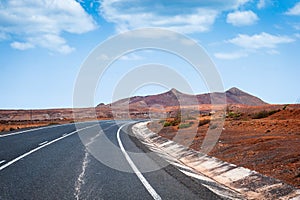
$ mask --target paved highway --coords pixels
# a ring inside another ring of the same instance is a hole
[[[141,153],[148,150],[130,135],[130,123],[123,121],[82,122],[77,130],[74,124],[45,127],[6,135],[0,135],[0,200],[21,199],[141,199],[221,199],[197,181],[186,176],[174,167],[169,165],[155,171],[143,173],[145,166],[165,166],[165,161],[157,156],[144,154],[144,158],[131,157],[130,151]],[[110,167],[110,165],[121,167],[121,171]],[[99,124],[103,131],[99,131]]]

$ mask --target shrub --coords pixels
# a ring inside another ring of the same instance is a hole
[[[172,126],[175,126],[180,124],[181,122],[181,113],[179,110],[176,114],[175,119],[174,117],[174,121],[172,121]]]
[[[265,118],[276,113],[280,111],[280,109],[276,110],[268,111],[264,110],[258,113],[254,114],[255,115],[251,118],[256,119],[260,119]]]
[[[188,128],[192,125],[189,123],[182,123],[184,124],[180,124],[178,127],[179,129]]]
[[[261,111],[259,113],[255,113],[253,117],[251,118],[255,119],[258,119],[265,118],[269,116],[267,111],[265,110]]]
[[[236,119],[239,119],[241,117],[241,113],[229,112],[228,115],[228,117]]]
[[[274,114],[280,111],[280,109],[276,110],[269,111],[269,116]]]
[[[203,119],[205,120],[200,120],[198,126],[198,127],[202,126],[206,124],[209,124],[210,122],[210,120],[208,119]]]
[[[165,120],[160,120],[159,123],[161,123],[161,124],[165,123]]]
[[[169,122],[165,122],[163,126],[166,127],[171,126],[171,123]]]

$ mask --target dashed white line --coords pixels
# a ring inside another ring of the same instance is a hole
[[[37,145],[39,146],[43,145],[49,142],[47,141],[45,141]]]
[[[0,164],[4,163],[5,161],[6,163],[6,160],[2,160],[1,162],[0,160]]]
[[[157,200],[161,200],[162,199],[159,195],[153,188],[149,183],[138,169],[127,153],[121,141],[120,136],[120,132],[123,127],[129,124],[124,124],[118,129],[117,134],[117,140],[121,150],[127,161],[133,170],[134,172],[140,180],[144,186],[153,198],[153,199]]]
[[[90,126],[89,126],[72,132],[51,141],[32,150],[12,160],[1,166],[0,167],[0,171],[6,168],[14,163],[31,154],[47,146],[56,142],[72,135],[80,131],[97,126],[98,124]]]

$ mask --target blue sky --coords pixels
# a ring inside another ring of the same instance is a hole
[[[216,65],[226,89],[234,86],[257,96],[270,103],[294,103],[300,97],[299,86],[300,69],[299,64],[300,40],[300,0],[276,0],[196,0],[192,1],[176,0],[140,0],[97,0],[82,1],[66,0],[62,1],[56,0],[5,0],[0,2],[0,76],[1,82],[0,89],[1,93],[0,104],[0,109],[72,107],[72,100],[75,81],[84,60],[97,45],[113,35],[126,31],[146,27],[156,27],[169,29],[186,35],[199,43],[207,52]],[[114,87],[120,78],[134,66],[150,63],[160,63],[173,68],[184,76],[189,81],[195,93],[203,93],[208,91],[202,79],[195,75],[188,64],[172,55],[163,52],[143,51],[126,55],[116,62],[106,73],[99,85],[95,95],[95,104],[102,102],[107,103],[111,101]],[[156,86],[150,86],[139,89],[135,94],[144,95],[162,92],[168,89]]]

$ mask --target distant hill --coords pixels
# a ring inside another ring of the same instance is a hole
[[[129,104],[131,108],[135,107],[138,108],[159,105],[166,107],[172,106],[187,105],[211,104],[211,95],[214,99],[214,103],[218,104],[225,103],[221,101],[225,95],[227,104],[238,104],[254,106],[265,105],[267,103],[258,98],[243,91],[237,88],[233,87],[224,93],[210,93],[195,95],[185,94],[173,88],[167,92],[160,94],[145,96],[137,96],[129,98],[122,99],[112,103],[111,105],[115,107],[120,107],[125,106]],[[104,104],[99,104],[98,107]]]

